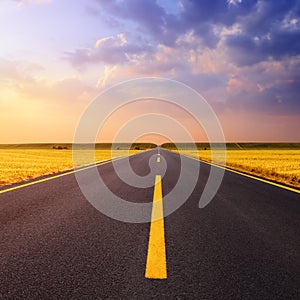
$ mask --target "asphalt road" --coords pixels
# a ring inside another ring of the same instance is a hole
[[[167,258],[167,280],[145,279],[145,272],[150,223],[130,224],[114,220],[97,211],[83,196],[78,186],[74,175],[69,175],[5,193],[0,195],[0,299],[7,299],[150,299],[154,298],[175,299],[300,299],[300,198],[298,194],[227,171],[222,184],[213,201],[203,209],[198,208],[199,199],[208,177],[210,166],[201,163],[199,179],[196,187],[189,199],[175,212],[165,218],[165,238]],[[99,172],[112,191],[128,201],[137,202],[153,202],[153,188],[134,188],[123,183],[113,171],[112,163],[98,166]],[[167,163],[167,171],[162,182],[163,195],[169,193],[176,183],[180,170],[180,160],[177,154],[161,150],[161,156]],[[157,153],[155,149],[131,157],[132,168],[140,175],[146,175],[149,171],[149,158]],[[199,162],[191,160],[195,165]]]

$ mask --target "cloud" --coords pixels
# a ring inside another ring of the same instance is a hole
[[[97,83],[97,87],[102,89],[105,88],[108,82],[108,80],[110,80],[112,76],[117,69],[117,66],[105,66],[104,73],[99,79]]]
[[[292,58],[286,58],[285,60],[275,61],[267,61],[254,65],[236,69],[236,73],[229,81],[227,87],[227,105],[233,109],[264,112],[266,114],[289,115],[300,114],[300,102],[298,96],[300,92],[300,56]]]
[[[13,2],[17,2],[19,5],[30,4],[47,4],[52,2],[54,0],[12,0]]]
[[[150,35],[152,39],[158,43],[169,46],[173,46],[178,36],[183,35],[192,30],[208,47],[215,47],[220,39],[220,38],[215,32],[214,28],[216,25],[229,26],[233,24],[240,18],[247,14],[255,5],[256,1],[245,0],[243,1],[235,1],[230,4],[223,0],[218,0],[206,2],[194,0],[184,0],[180,1],[180,9],[178,14],[172,14],[166,11],[158,2],[150,0],[142,1],[135,0],[121,1],[114,0],[108,1],[98,0],[97,2],[102,9],[112,16],[125,20],[129,20],[136,23],[137,28]]]
[[[139,1],[141,0],[115,1],[117,0],[108,1],[98,0],[97,2],[100,6],[103,9],[109,14],[114,17],[135,22],[139,31],[145,31],[155,37],[160,37],[160,41],[163,39],[166,44],[174,42],[176,38],[177,33],[180,29],[180,25],[176,19],[176,17],[167,13],[156,1],[148,0]]]
[[[31,62],[0,59],[0,127],[3,129],[1,133],[1,143],[7,143],[65,141],[71,141],[79,118],[86,105],[99,93],[98,89],[85,82],[79,77],[69,77],[52,79],[40,73],[43,68],[37,68],[36,63],[32,64]]]
[[[277,60],[286,56],[296,56],[300,51],[300,28],[297,24],[300,17],[300,6],[299,1],[292,1],[278,1],[274,2],[266,1],[258,1],[253,10],[242,19],[238,21],[240,29],[239,33],[227,36],[224,44],[227,49],[229,59],[237,64],[241,66],[246,65],[250,65],[272,59]]]
[[[110,65],[123,64],[127,62],[132,58],[137,55],[142,55],[151,52],[151,46],[147,45],[142,45],[132,44],[128,43],[124,34],[121,33],[116,36],[105,37],[97,40],[93,48],[77,49],[72,52],[65,52],[65,58],[71,62],[74,66],[79,67],[83,67],[87,65],[101,62]]]
[[[272,59],[277,60],[282,58],[286,56],[296,56],[300,51],[300,32],[284,32],[280,30],[276,32],[268,33],[268,35],[261,37],[256,37],[252,38],[247,35],[240,35],[229,37],[226,42],[228,47],[227,51],[229,59],[233,62],[240,66],[249,65],[255,64],[263,61]],[[251,53],[249,55],[249,49],[251,49]]]
[[[52,80],[39,74],[39,72],[45,69],[39,64],[35,62],[16,61],[12,61],[4,59],[0,59],[0,90],[4,90],[19,97],[21,99],[26,99],[29,101],[35,101],[53,103],[73,103],[90,100],[98,91],[96,88],[84,82],[78,77],[69,77]],[[7,102],[9,101],[4,94],[0,94],[0,101]]]
[[[238,0],[227,1],[223,0],[218,0],[206,2],[194,0],[181,0],[181,9],[178,14],[171,14],[156,2],[151,0],[141,1],[136,0],[120,1],[108,1],[98,0],[97,2],[104,11],[119,20],[135,22],[138,30],[148,35],[154,45],[162,44],[171,47],[175,46],[175,42],[179,37],[192,31],[202,42],[205,47],[214,48],[222,41],[227,40],[223,45],[229,51],[232,61],[239,65],[253,64],[262,61],[271,57],[276,59],[285,55],[296,55],[300,50],[300,28],[299,24],[300,14],[300,6],[299,1],[295,0],[288,1]],[[240,32],[233,32],[224,37],[217,28],[229,28],[236,25],[240,28]]]
[[[123,23],[124,34],[101,38],[91,47],[66,53],[66,57],[77,68],[99,63],[104,65],[104,72],[99,76],[98,87],[103,88],[122,80],[143,76],[161,76],[180,80],[191,86],[201,93],[212,103],[219,103],[221,108],[233,111],[263,111],[268,114],[300,114],[300,106],[298,98],[299,89],[300,19],[300,2],[295,0],[288,1],[238,0],[220,0],[205,2],[201,1],[181,0],[179,10],[167,10],[156,1],[145,0],[111,1],[97,0],[98,6],[97,10],[93,10],[93,14],[99,13],[115,20],[118,28]]]

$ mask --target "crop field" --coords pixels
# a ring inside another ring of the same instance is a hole
[[[269,179],[295,187],[300,187],[300,149],[258,149],[253,148],[251,149],[246,149],[226,150],[226,162],[222,161],[216,154],[215,163],[227,167],[250,174]],[[180,153],[197,158],[199,158],[204,161],[211,162],[211,150],[194,150],[179,150]],[[219,149],[215,152],[218,153]]]
[[[102,161],[116,157],[133,154],[143,150],[155,147],[153,144],[140,144],[136,145],[124,144],[117,145],[114,150],[110,150],[111,144],[96,144],[96,150],[92,153],[88,150],[77,150],[80,158],[75,165],[73,165],[72,154],[72,145],[68,144],[54,145],[56,144],[36,144],[32,145],[0,145],[0,186],[11,184],[45,175],[51,174],[67,170],[97,161]],[[292,186],[300,188],[300,144],[249,144],[228,144],[226,154],[226,163],[216,156],[215,163],[224,166],[250,174],[269,179]],[[211,152],[208,144],[197,144],[199,150],[188,150],[189,146],[183,144],[179,152],[183,154],[197,158],[209,162],[211,161]],[[177,152],[172,145],[162,146],[166,148]]]
[[[111,150],[106,147],[97,146],[95,151],[91,154],[88,150],[76,150],[80,152],[80,158],[73,167],[72,152],[70,145],[57,146],[43,145],[26,146],[14,145],[2,145],[0,148],[0,186],[11,184],[45,175],[56,173],[91,163],[97,161],[102,161],[113,158],[136,153],[144,149],[144,148],[139,145],[129,150],[129,147],[125,146],[115,150]]]

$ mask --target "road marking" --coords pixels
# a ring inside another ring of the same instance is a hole
[[[8,192],[26,187],[54,179],[73,174],[82,171],[92,168],[97,167],[104,164],[110,163],[110,162],[119,160],[129,156],[139,155],[147,151],[151,151],[151,148],[150,150],[146,150],[140,153],[122,156],[111,159],[100,161],[95,162],[93,165],[90,164],[75,168],[75,169],[67,171],[63,173],[51,176],[46,175],[44,176],[49,176],[48,177],[41,179],[36,180],[23,184],[18,185],[13,187],[4,189],[5,190],[0,190],[0,195]]]
[[[162,184],[160,175],[156,175],[155,181],[152,212],[150,229],[146,267],[145,277],[151,279],[167,279],[166,254],[165,244],[164,227],[163,202],[162,191]]]
[[[261,182],[275,186],[280,188],[294,192],[300,194],[300,190],[277,183],[270,181],[266,179],[261,178],[248,174],[237,171],[223,166],[212,163],[207,162],[200,159],[197,159],[193,157],[185,155],[186,154],[179,154],[186,157],[212,166],[223,169],[230,172],[235,173],[239,175],[253,179]]]
[[[110,162],[119,160],[124,158],[129,156],[119,156],[121,157],[119,157],[95,162],[93,165],[89,164],[90,165],[85,165],[63,173],[55,175],[40,179],[36,180],[23,184],[18,185],[13,187],[2,190],[0,190],[0,195],[5,193],[33,185],[51,180],[69,175],[86,170],[92,168],[97,167],[101,165],[106,164]],[[142,153],[138,153],[136,154],[128,155],[131,156],[138,155]]]
[[[160,157],[158,155],[157,160],[158,164],[160,161]]]
[[[64,173],[48,177],[37,180],[27,183],[12,187],[7,189],[1,190],[0,189],[0,194],[6,193],[11,191],[15,190],[29,186],[44,182],[54,179],[58,178],[72,174],[89,169],[94,167],[97,166],[110,162],[112,160],[106,160],[97,162],[93,165],[89,165],[85,167],[81,167],[70,171],[64,172]],[[117,159],[124,158],[122,157],[121,157]]]

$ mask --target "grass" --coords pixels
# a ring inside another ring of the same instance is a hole
[[[118,145],[115,150],[110,150],[111,144],[96,144],[96,150],[91,153],[95,155],[90,156],[91,152],[87,150],[77,150],[80,154],[80,159],[73,167],[71,144],[27,144],[23,145],[0,145],[0,186],[11,184],[45,175],[52,174],[97,161],[101,161],[116,157],[133,154],[145,149],[154,147],[149,144],[134,144],[133,146],[125,144]]]
[[[240,171],[268,179],[294,187],[300,188],[300,149],[296,149],[299,147],[291,147],[294,145],[289,145],[288,149],[283,147],[283,148],[266,147],[266,149],[262,148],[257,151],[257,147],[249,147],[246,151],[242,148],[234,150],[226,150],[226,163],[217,157],[216,156],[215,163]],[[197,158],[199,158],[204,161],[211,162],[211,150],[181,150],[178,152]]]

